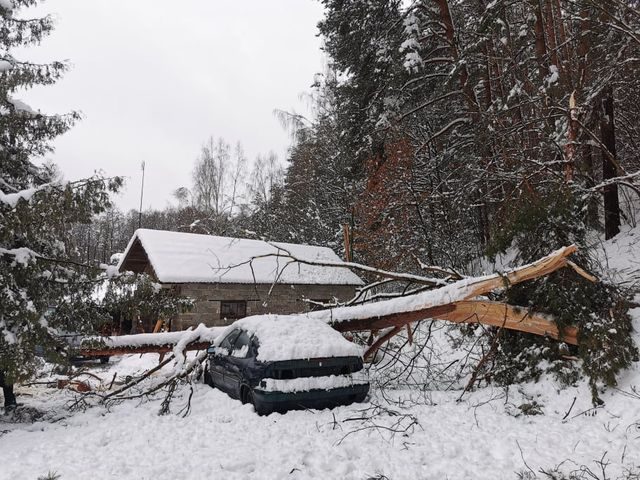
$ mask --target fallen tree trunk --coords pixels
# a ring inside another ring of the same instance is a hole
[[[340,331],[356,331],[396,326],[401,322],[407,323],[426,318],[438,318],[439,314],[446,313],[455,308],[452,304],[483,295],[495,290],[547,275],[568,265],[573,268],[573,264],[566,258],[577,250],[574,244],[560,249],[537,261],[504,273],[463,279],[439,288],[404,297],[351,307],[342,307],[314,312],[307,315],[326,321]],[[425,315],[425,310],[433,312]]]
[[[551,317],[529,312],[525,309],[502,303],[470,299],[504,287],[544,276],[566,266],[571,267],[586,280],[595,281],[595,277],[590,276],[567,258],[578,249],[574,245],[562,248],[537,261],[502,274],[496,274],[478,278],[463,279],[441,288],[402,298],[356,307],[346,307],[330,311],[328,319],[325,311],[315,312],[314,316],[323,316],[338,330],[344,332],[393,328],[375,341],[367,350],[366,356],[371,356],[383,344],[401,331],[403,326],[424,319],[437,319],[460,323],[478,323],[545,336],[577,345],[577,327],[570,327],[560,331]]]
[[[201,324],[194,330],[171,332],[135,334],[131,335],[104,337],[88,337],[82,341],[79,354],[83,356],[113,356],[129,354],[158,353],[166,353],[172,351],[188,334],[191,338],[184,346],[184,350],[189,351],[206,349],[213,341],[226,327],[214,327],[208,328]]]
[[[579,330],[575,327],[568,327],[560,331],[552,318],[548,316],[529,312],[525,309],[503,303],[480,300],[468,300],[408,313],[401,313],[375,319],[375,325],[377,329],[393,327],[378,339],[366,350],[365,358],[369,358],[387,341],[402,331],[404,325],[427,318],[437,320],[442,320],[459,323],[483,324],[548,337],[574,345],[578,344],[577,334]],[[341,330],[343,324],[337,324],[336,329],[343,331],[354,331],[352,330]]]
[[[80,355],[84,356],[99,357],[104,356],[104,357],[125,355],[130,354],[159,353],[158,354],[170,352],[174,349],[176,344],[154,345],[127,346],[113,347],[106,346],[101,348],[82,348],[80,351]],[[187,345],[184,350],[187,351],[194,351],[207,349],[211,344],[211,342],[194,342]]]
[[[402,330],[404,326],[422,319],[437,319],[458,323],[478,323],[545,336],[577,345],[577,328],[571,327],[560,331],[551,317],[530,313],[524,309],[502,303],[472,299],[498,289],[546,275],[566,266],[573,268],[583,277],[592,280],[589,275],[566,258],[578,249],[572,245],[556,251],[537,261],[502,274],[496,274],[459,280],[439,288],[415,294],[374,303],[336,308],[304,314],[305,316],[325,321],[341,332],[387,329],[393,328],[373,344],[377,347]],[[206,328],[202,325],[191,331],[133,335],[100,339],[93,339],[95,344],[83,345],[80,354],[90,356],[106,356],[136,353],[166,353],[180,346],[180,350],[204,350],[225,327]]]
[[[523,308],[502,303],[485,300],[467,300],[444,305],[408,312],[403,312],[380,316],[376,318],[362,319],[346,322],[340,322],[333,325],[336,330],[344,332],[355,331],[378,330],[393,327],[400,327],[413,322],[425,319],[433,319],[444,320],[456,323],[477,323],[546,336],[572,344],[577,345],[577,327],[569,327],[560,332],[552,317],[540,314],[532,313]]]

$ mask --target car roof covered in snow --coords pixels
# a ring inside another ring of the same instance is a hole
[[[311,318],[304,315],[257,315],[238,320],[228,327],[227,331],[220,335],[216,340],[217,345],[232,331],[239,328],[245,331],[257,339],[259,344],[257,360],[265,362],[301,359],[354,356],[362,356],[363,352],[362,348],[344,338],[342,334],[323,321]]]
[[[305,245],[269,242],[256,240],[157,230],[139,229],[134,234],[118,265],[120,271],[130,270],[138,273],[150,266],[158,281],[163,283],[249,283],[270,284],[274,282],[284,284],[350,285],[363,285],[362,280],[348,268],[339,266],[344,262],[329,248]],[[291,261],[290,257],[284,257],[288,253],[298,259],[313,262],[329,263],[337,266],[320,266]]]

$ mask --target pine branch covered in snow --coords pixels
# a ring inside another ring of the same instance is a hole
[[[92,332],[95,326],[106,318],[91,295],[101,271],[98,266],[76,261],[72,256],[72,246],[69,242],[70,224],[87,222],[110,205],[110,194],[118,190],[122,184],[121,178],[105,178],[98,176],[73,182],[63,182],[53,164],[39,165],[40,157],[51,151],[51,140],[66,131],[80,117],[75,113],[64,115],[45,115],[18,101],[11,95],[19,89],[54,83],[66,70],[65,64],[57,62],[41,65],[20,61],[11,55],[11,49],[37,44],[50,33],[53,23],[51,17],[20,19],[20,8],[35,2],[11,2],[11,8],[0,8],[3,26],[0,35],[0,48],[3,60],[0,76],[0,367],[9,382],[28,377],[32,374],[38,361],[35,355],[37,348],[49,358],[61,359],[69,348],[59,335],[66,332]]]

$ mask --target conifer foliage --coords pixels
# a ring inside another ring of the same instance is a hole
[[[271,223],[279,226],[283,240],[292,240],[290,232],[306,232],[298,241],[311,241],[329,229],[338,240],[341,224],[350,223],[356,261],[389,269],[418,271],[422,262],[472,274],[478,257],[512,248],[524,263],[574,241],[582,252],[581,263],[587,267],[594,265],[589,239],[599,234],[608,239],[618,233],[622,222],[635,223],[640,199],[639,99],[640,13],[638,1],[550,0],[417,0],[409,2],[394,0],[322,0],[326,12],[319,26],[328,60],[328,70],[316,85],[318,116],[307,125],[292,150],[280,212]],[[584,336],[580,354],[597,396],[598,386],[615,382],[615,373],[638,356],[629,335],[630,323],[626,310],[626,293],[603,283],[595,286],[569,271],[515,289],[506,300],[534,310],[557,315],[558,321],[579,325]],[[526,348],[511,335],[501,335],[494,353],[505,363]],[[319,171],[323,189],[339,187],[347,196],[315,194],[312,186]]]
[[[17,90],[54,83],[65,72],[66,64],[59,62],[37,64],[12,56],[13,48],[37,45],[54,28],[51,17],[28,19],[20,18],[20,8],[35,5],[35,0],[0,1],[0,189],[0,367],[9,382],[30,376],[36,363],[36,346],[49,356],[62,356],[66,350],[58,335],[67,332],[91,332],[96,324],[104,320],[91,296],[100,270],[74,261],[67,242],[70,224],[87,222],[110,206],[109,194],[118,190],[122,183],[120,178],[103,178],[99,176],[72,182],[62,181],[54,166],[42,163],[44,155],[51,151],[50,141],[70,128],[79,114],[48,115],[30,107],[15,97]]]

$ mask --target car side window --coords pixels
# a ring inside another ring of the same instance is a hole
[[[219,347],[222,349],[226,350],[227,352],[231,352],[232,350],[232,346],[240,333],[240,330],[235,330],[231,332],[230,332],[220,344]]]
[[[231,356],[239,358],[247,358],[251,341],[251,337],[244,331],[242,331],[236,339],[232,351]]]

